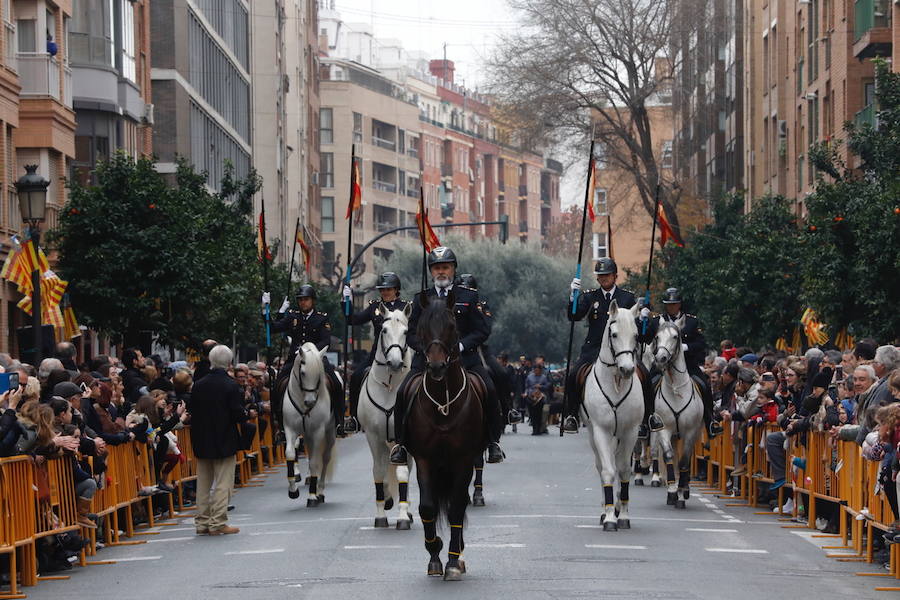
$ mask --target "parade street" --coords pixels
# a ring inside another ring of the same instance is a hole
[[[876,598],[879,578],[852,576],[855,571],[880,571],[875,565],[831,560],[817,545],[836,544],[837,540],[811,537],[813,530],[783,528],[775,516],[753,514],[760,509],[726,507],[726,500],[695,490],[684,512],[665,506],[665,491],[649,487],[632,489],[632,530],[607,533],[598,528],[602,497],[584,429],[579,435],[532,437],[520,426],[520,433],[503,437],[508,460],[485,469],[486,508],[469,508],[466,535],[467,576],[460,583],[425,576],[427,558],[418,514],[411,531],[375,530],[369,452],[361,434],[339,441],[336,478],[326,491],[326,505],[307,510],[304,493],[299,500],[288,499],[283,471],[268,475],[264,486],[237,490],[230,518],[241,534],[216,537],[195,537],[192,519],[182,519],[179,525],[154,528],[160,535],[142,536],[148,543],[101,550],[96,559],[118,561],[114,564],[74,569],[69,581],[48,581],[28,590],[29,598],[87,597],[120,599],[140,594],[150,597],[229,600],[255,598],[590,598],[753,599],[798,594],[812,598]],[[410,484],[415,508],[416,484]]]

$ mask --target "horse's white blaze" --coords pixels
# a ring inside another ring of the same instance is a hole
[[[610,307],[610,315],[603,336],[600,353],[585,383],[584,407],[589,421],[589,440],[595,456],[595,464],[603,485],[613,487],[613,504],[605,507],[605,522],[617,523],[616,508],[620,511],[618,519],[628,519],[627,506],[623,506],[619,500],[620,484],[631,480],[633,474],[631,461],[632,451],[635,445],[638,427],[643,415],[642,388],[635,371],[635,353],[637,349],[637,328],[635,322],[638,313],[637,309],[619,309],[614,300]]]
[[[311,499],[324,494],[327,470],[331,462],[335,441],[335,427],[327,384],[327,377],[322,360],[324,350],[320,352],[314,344],[307,342],[301,347],[296,357],[283,399],[283,417],[286,441],[286,461],[296,463],[296,446],[299,435],[303,436],[309,464],[309,477],[317,477],[317,486],[315,492],[308,495]],[[293,492],[299,490],[299,482],[289,480],[289,489]],[[300,479],[298,469],[296,478]]]
[[[357,414],[361,426],[365,433],[373,461],[373,482],[383,484],[385,499],[391,498],[399,505],[399,481],[409,481],[408,467],[392,468],[389,462],[390,443],[387,439],[393,439],[394,427],[393,409],[396,403],[397,390],[409,371],[413,354],[406,344],[409,311],[389,311],[382,305],[385,316],[379,339],[375,340],[376,348],[375,362],[364,379],[360,393]],[[376,501],[376,518],[387,518],[383,502]],[[408,518],[408,506],[399,506],[401,512],[400,519]],[[405,469],[405,474],[398,474],[399,469]],[[385,411],[390,412],[390,416],[386,415]]]

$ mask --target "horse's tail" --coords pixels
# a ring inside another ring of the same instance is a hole
[[[333,479],[333,476],[336,469],[337,463],[337,456],[335,451],[336,445],[331,450],[328,462],[324,467],[324,479],[326,483],[330,483]]]
[[[453,475],[445,469],[437,468],[432,468],[433,473],[430,478],[431,492],[436,511],[436,521],[440,524],[444,523],[447,519],[449,507],[451,501],[453,490]]]

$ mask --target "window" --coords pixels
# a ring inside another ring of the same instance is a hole
[[[663,142],[661,156],[661,167],[664,168],[671,169],[673,165],[673,144],[672,140],[667,140]]]
[[[331,144],[334,142],[333,121],[333,108],[320,108],[320,143],[325,144]]]
[[[334,157],[333,153],[328,152],[320,154],[320,179],[321,187],[326,188],[334,188]]]
[[[103,66],[111,68],[115,68],[115,42],[113,22],[113,8],[115,0],[82,0],[72,5],[72,20],[69,37],[72,50],[71,55],[73,62]]]
[[[323,273],[331,273],[333,269],[335,260],[335,241],[322,241]]]
[[[321,196],[321,229],[322,233],[334,233],[335,229],[334,202],[334,197],[328,196]]]
[[[600,169],[604,169],[608,167],[607,158],[607,153],[606,144],[602,142],[595,143],[595,168]]]
[[[607,189],[603,188],[598,188],[595,192],[595,214],[603,216],[608,214],[608,206]]]
[[[354,112],[353,115],[353,143],[361,143],[363,140],[363,118],[360,113]]]
[[[18,51],[21,52],[33,53],[37,51],[36,44],[36,20],[32,19],[17,19],[18,43]]]
[[[120,10],[122,17],[122,77],[136,83],[136,50],[134,26],[135,17],[134,8],[134,3],[130,0],[119,0]]]
[[[398,129],[398,143],[397,152],[402,154],[406,152],[406,138],[405,131],[401,129]]]
[[[606,233],[594,232],[592,244],[593,252],[593,258],[595,261],[608,256]]]
[[[398,170],[398,179],[399,187],[398,192],[401,196],[406,194],[406,173],[402,170]]]

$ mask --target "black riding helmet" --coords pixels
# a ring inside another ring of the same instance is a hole
[[[458,266],[457,259],[454,252],[450,248],[441,246],[433,249],[427,256],[427,265],[429,268],[435,264],[446,263],[452,263],[456,267]]]
[[[399,276],[393,272],[386,272],[381,274],[376,285],[376,289],[386,289],[395,288],[399,291],[401,288],[401,282]]]
[[[295,295],[296,299],[304,298],[308,297],[314,300],[318,299],[316,291],[314,287],[308,284],[305,284],[300,286]]]
[[[662,303],[665,304],[677,304],[683,302],[681,293],[678,289],[674,287],[669,287],[665,292],[663,296]]]
[[[474,275],[467,273],[459,275],[459,283],[461,286],[469,288],[473,290],[478,290],[478,285],[477,280]]]
[[[594,271],[595,275],[617,274],[617,265],[613,259],[608,257],[603,257],[597,261]]]

